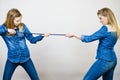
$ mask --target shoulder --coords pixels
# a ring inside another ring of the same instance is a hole
[[[27,27],[25,23],[22,23],[22,25],[23,27]]]
[[[106,29],[107,31],[107,25],[104,25],[100,28],[102,29]]]
[[[110,26],[111,25],[106,25],[108,32],[116,32],[116,29]]]
[[[26,24],[22,23],[23,29],[23,33],[25,31],[29,31],[29,29]]]
[[[105,32],[103,31],[108,31],[107,27],[108,26],[105,25],[101,26],[100,30],[99,31]]]
[[[0,28],[4,28],[7,29],[7,28],[3,23],[1,26],[0,24]]]
[[[23,29],[26,29],[27,27],[28,26],[24,23],[22,23]]]
[[[1,25],[0,26],[1,27],[7,27],[3,24]]]

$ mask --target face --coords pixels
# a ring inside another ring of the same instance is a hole
[[[104,16],[100,15],[98,15],[99,19],[100,19],[100,23],[104,24],[102,25],[107,25],[108,23],[108,18]]]
[[[14,21],[13,21],[15,26],[17,27],[21,22],[22,18],[21,16],[19,17],[15,17]]]

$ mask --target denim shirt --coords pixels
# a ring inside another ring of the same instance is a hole
[[[99,40],[99,44],[98,45],[96,59],[101,59],[109,61],[116,61],[117,58],[114,50],[114,47],[118,39],[117,34],[116,32],[109,32],[107,27],[108,26],[104,25],[100,28],[102,29],[100,29],[91,35],[82,35],[81,38],[82,43],[83,42],[87,42],[85,43],[90,42],[97,40]]]
[[[43,36],[39,35],[35,37],[33,36],[25,24],[23,24],[23,28],[22,33],[21,31],[20,33],[18,28],[15,29],[16,33],[15,35],[9,35],[7,29],[5,25],[1,25],[0,28],[0,34],[5,42],[7,46],[8,50],[8,60],[9,60],[14,63],[23,63],[27,61],[27,59],[28,61],[30,57],[30,53],[26,43],[26,39],[30,41],[30,43],[31,43],[35,44],[38,40],[39,41],[43,39]]]

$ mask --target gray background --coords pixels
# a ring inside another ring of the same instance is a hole
[[[120,11],[119,0],[0,0],[0,24],[1,24],[5,21],[8,10],[12,8],[17,8],[22,13],[23,17],[22,22],[24,22],[29,28],[31,32],[41,32],[46,33],[44,32],[59,33],[64,33],[73,32],[77,34],[91,34],[97,30],[101,27],[101,25],[98,18],[96,14],[98,10],[104,7],[108,7],[112,9],[119,23],[120,23],[120,15],[119,17]],[[34,63],[41,80],[82,80],[83,77],[88,70],[91,65],[95,60],[96,52],[98,41],[97,41],[90,43],[82,43],[81,41],[74,38],[72,39],[62,36],[51,36],[49,37],[44,39],[36,44],[30,44],[27,40],[27,43],[31,53],[31,57]],[[2,77],[5,63],[7,54],[7,49],[5,44],[1,37],[0,40],[0,80],[2,80]],[[22,67],[18,66],[13,75],[12,80],[28,80],[30,79]],[[118,46],[120,46],[120,41],[118,41],[116,47],[115,45],[115,49],[118,59],[118,63],[115,71],[114,80],[119,80],[120,78],[119,73],[120,75],[120,50]]]

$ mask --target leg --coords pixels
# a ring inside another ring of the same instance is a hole
[[[92,66],[89,70],[85,76],[83,80],[96,80],[101,76],[104,74],[114,66],[114,62],[110,62],[103,60],[97,60]]]
[[[33,63],[31,59],[30,59],[26,62],[21,64],[21,66],[25,69],[29,76],[30,76],[31,80],[40,80],[37,73]]]
[[[100,70],[98,66],[99,66],[100,62],[98,59],[91,67],[85,76],[83,80],[97,80],[97,78],[98,78],[102,75],[100,75],[98,70]]]
[[[114,67],[109,70],[104,74],[103,75],[103,80],[113,80],[114,71],[117,63],[114,64],[116,65],[112,66]]]
[[[8,60],[7,59],[6,63],[3,76],[3,80],[11,80],[11,78],[13,74],[13,73],[18,65],[13,63]]]

